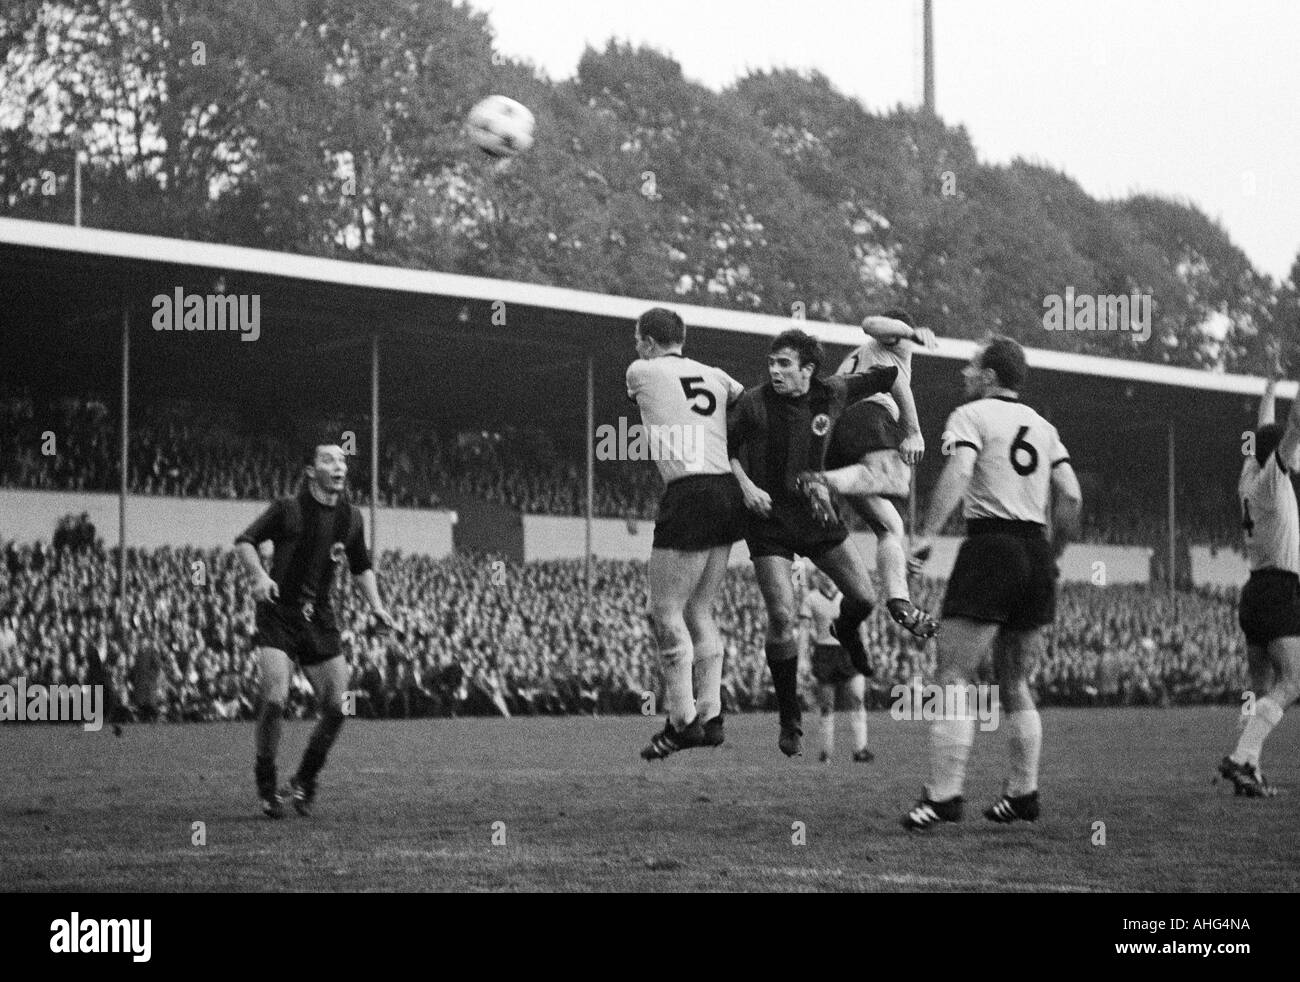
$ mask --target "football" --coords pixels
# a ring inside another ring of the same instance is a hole
[[[531,111],[519,102],[502,95],[491,95],[477,103],[470,112],[466,122],[468,136],[481,151],[494,158],[508,158],[528,150],[534,142],[534,117]]]

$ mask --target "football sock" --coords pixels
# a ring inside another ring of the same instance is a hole
[[[702,723],[721,715],[721,685],[723,670],[723,651],[720,645],[703,647],[696,645],[694,654],[693,669],[695,700],[695,708]]]
[[[869,602],[855,599],[846,595],[841,599],[840,613],[835,623],[838,631],[841,626],[850,630],[856,630],[872,611],[873,605]]]
[[[961,794],[964,781],[966,763],[974,739],[975,719],[941,719],[932,721],[930,733],[930,781],[927,786],[927,793],[931,801],[942,802]]]
[[[1010,727],[1009,750],[1011,769],[1005,792],[1014,797],[1025,795],[1037,789],[1038,768],[1042,741],[1041,717],[1036,708],[1008,713],[1007,720]]]
[[[262,704],[255,729],[255,752],[258,758],[267,758],[273,761],[277,755],[283,724],[283,704],[265,699]]]
[[[1266,695],[1256,702],[1254,715],[1248,718],[1231,758],[1235,762],[1258,766],[1263,744],[1270,731],[1276,726],[1283,716],[1283,707]]]
[[[255,779],[259,794],[269,794],[275,792],[277,782],[275,758],[258,755],[255,761]]]
[[[665,684],[666,713],[674,729],[680,730],[689,724],[697,716],[693,688],[692,648],[689,641],[669,647],[660,647],[660,655]]]
[[[324,765],[330,750],[343,725],[345,717],[339,709],[332,707],[326,710],[314,728],[303,755],[297,774],[298,779],[309,788],[313,787],[317,776]]]
[[[865,707],[860,707],[852,710],[850,716],[855,752],[865,749],[868,744],[867,715]]]
[[[834,739],[835,717],[833,710],[823,710],[820,717],[822,745],[824,752],[829,756],[834,752]]]
[[[801,709],[797,688],[798,652],[797,642],[792,639],[787,641],[767,642],[765,646],[765,655],[771,671],[781,719],[797,722],[801,719]]]

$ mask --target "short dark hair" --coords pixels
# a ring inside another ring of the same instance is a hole
[[[637,331],[642,338],[649,338],[663,346],[684,344],[686,330],[683,320],[677,313],[663,307],[655,307],[644,312],[637,320]]]
[[[1022,346],[1011,337],[996,335],[987,342],[980,357],[979,367],[993,370],[1001,387],[1017,391],[1023,383],[1027,370],[1026,358]]]
[[[303,444],[302,462],[304,466],[314,466],[317,454],[320,446],[340,446],[339,442],[332,436],[325,435],[307,439]]]
[[[1270,455],[1276,451],[1284,431],[1284,426],[1277,423],[1269,423],[1258,427],[1255,431],[1255,458],[1262,467]]]
[[[780,333],[773,340],[768,353],[774,353],[784,348],[793,349],[798,355],[801,367],[810,363],[815,363],[814,375],[825,362],[824,348],[819,340],[801,329],[791,328]]]
[[[901,308],[890,308],[882,313],[880,316],[887,318],[898,320],[913,328],[917,326],[912,316],[906,311]]]

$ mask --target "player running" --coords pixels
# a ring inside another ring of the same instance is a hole
[[[649,565],[649,616],[665,677],[667,721],[640,754],[645,760],[656,760],[690,747],[722,745],[724,738],[721,710],[722,638],[713,617],[713,602],[726,572],[732,543],[742,537],[745,512],[739,486],[730,469],[727,451],[727,407],[741,396],[744,387],[721,370],[684,357],[685,324],[675,312],[654,307],[640,316],[635,327],[637,358],[626,371],[628,397],[638,404],[648,441],[666,487],[660,501]]]
[[[1263,776],[1259,763],[1264,741],[1300,692],[1300,518],[1290,474],[1300,465],[1300,397],[1294,401],[1285,426],[1274,423],[1275,371],[1265,387],[1254,435],[1254,454],[1244,461],[1238,487],[1246,554],[1251,572],[1239,601],[1239,622],[1246,636],[1249,677],[1253,693],[1267,692],[1257,700],[1234,749],[1219,765],[1219,775],[1233,783],[1235,794],[1264,798],[1276,793]]]
[[[944,434],[945,452],[952,452],[933,494],[919,541],[913,544],[914,561],[929,555],[930,537],[939,532],[958,503],[963,501],[967,530],[947,585],[938,640],[937,682],[967,688],[981,662],[991,654],[1000,697],[1010,731],[1011,771],[1000,798],[984,812],[986,819],[1001,823],[1036,820],[1039,814],[1038,767],[1043,729],[1027,682],[1043,645],[1041,628],[1054,620],[1058,570],[1054,561],[1076,533],[1082,498],[1078,482],[1055,427],[1019,401],[1018,392],[1027,371],[1022,347],[1008,337],[995,337],[979,348],[962,374],[969,401],[951,413]],[[975,719],[968,713],[933,720],[930,732],[930,778],[917,805],[901,820],[905,829],[920,830],[961,819],[966,762],[974,739]],[[1054,491],[1052,541],[1046,537],[1049,496]]]
[[[284,794],[291,795],[296,812],[310,816],[316,792],[317,777],[344,722],[343,701],[350,675],[333,614],[331,591],[336,566],[346,559],[377,619],[389,629],[395,624],[380,598],[365,541],[362,512],[344,498],[347,466],[343,450],[333,443],[312,444],[305,457],[305,481],[298,495],[277,500],[236,539],[236,550],[252,579],[256,610],[256,655],[260,672],[260,706],[255,731],[255,780],[264,815],[278,819],[285,815]],[[290,681],[295,663],[302,669],[321,707],[321,716],[312,733],[298,769],[285,792],[277,789],[276,758]],[[257,547],[269,540],[274,547],[270,574],[262,567]]]
[[[845,651],[831,632],[831,624],[839,616],[841,595],[829,577],[819,570],[814,569],[800,609],[800,620],[805,632],[805,645],[809,650],[813,677],[816,681],[821,723],[822,749],[818,760],[824,764],[830,761],[834,749],[836,696],[841,692],[846,693],[854,741],[853,761],[870,763],[875,757],[867,747],[867,719],[865,705],[865,676],[854,668]]]
[[[876,366],[859,375],[818,378],[817,373],[825,358],[821,342],[800,329],[781,332],[772,342],[768,354],[769,381],[745,391],[730,415],[727,435],[732,469],[740,485],[748,513],[745,536],[767,612],[765,653],[773,678],[780,719],[779,749],[789,757],[802,754],[801,710],[797,687],[796,611],[790,569],[795,555],[805,556],[828,575],[845,595],[832,629],[858,671],[869,675],[872,669],[858,630],[875,603],[867,568],[858,551],[847,543],[848,530],[834,513],[825,483],[804,484],[807,473],[822,470],[828,433],[847,407],[872,394],[901,386],[897,366]],[[906,493],[909,474],[898,454],[887,454],[864,465],[865,492],[883,494]],[[822,507],[814,513],[803,494],[824,493]]]
[[[937,347],[933,330],[916,327],[906,311],[891,310],[882,315],[866,317],[862,327],[870,339],[846,357],[837,372],[849,376],[875,366],[897,366],[902,382],[897,400],[890,392],[877,393],[850,407],[834,427],[826,457],[825,484],[846,498],[877,537],[877,570],[885,593],[887,610],[894,621],[921,639],[932,637],[938,625],[929,613],[914,606],[908,588],[903,519],[897,506],[887,497],[859,493],[872,457],[897,452],[910,467],[920,464],[925,448],[910,383],[913,346]]]

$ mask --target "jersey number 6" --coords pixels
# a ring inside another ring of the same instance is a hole
[[[1033,473],[1037,469],[1039,462],[1038,450],[1024,439],[1029,429],[1029,426],[1020,426],[1015,438],[1010,447],[1010,461],[1015,472],[1022,476],[1027,476]],[[1027,455],[1027,462],[1021,462],[1021,455]]]

